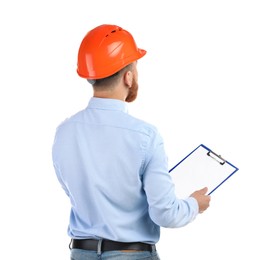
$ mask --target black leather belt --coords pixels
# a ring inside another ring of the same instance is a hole
[[[144,251],[148,251],[152,252],[157,250],[156,249],[155,245],[138,242],[129,243],[119,242],[107,240],[103,240],[85,239],[72,239],[71,244],[71,248],[96,251],[105,251],[126,250],[131,250]]]

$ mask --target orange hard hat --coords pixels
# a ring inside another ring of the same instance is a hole
[[[93,29],[87,33],[81,43],[78,54],[77,72],[80,77],[88,79],[98,79],[107,77],[112,75],[131,63],[141,58],[146,54],[145,50],[137,48],[137,46],[132,35],[127,31],[116,25],[103,24]]]

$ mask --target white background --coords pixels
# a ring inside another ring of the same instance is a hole
[[[1,124],[0,147],[1,157],[0,172],[1,176],[0,189],[1,208],[0,223],[1,256],[6,255],[6,259],[69,259],[68,238],[66,232],[69,216],[69,203],[55,176],[51,159],[51,148],[56,127],[62,120],[86,106],[92,94],[89,84],[76,75],[76,61],[79,45],[86,32],[99,24],[110,23],[119,25],[132,33],[139,47],[148,50],[147,55],[138,63],[140,92],[137,101],[129,105],[129,113],[157,126],[164,138],[170,167],[201,143],[206,145],[238,167],[239,171],[213,194],[210,208],[189,225],[179,229],[162,229],[158,249],[162,260],[177,259],[274,259],[278,258],[276,235],[278,231],[277,188],[277,122],[278,16],[277,1],[264,0],[202,1],[120,1],[93,1],[85,0],[54,1],[17,0],[0,2],[1,39],[0,44],[0,112]]]

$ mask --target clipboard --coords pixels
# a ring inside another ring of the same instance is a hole
[[[172,168],[169,171],[175,185],[177,197],[184,198],[191,195],[195,191],[204,187],[208,187],[208,195],[212,194],[216,190],[236,172],[239,169],[204,145],[202,143]]]

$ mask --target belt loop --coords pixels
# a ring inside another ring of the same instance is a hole
[[[101,254],[102,247],[101,249],[102,246],[102,243],[103,239],[99,239],[101,240],[98,240],[97,251],[98,258]]]
[[[156,248],[155,244],[152,244],[151,247],[152,252],[151,250],[152,254],[154,252],[156,252]]]
[[[69,249],[71,250],[72,249],[72,245],[73,239],[71,239],[69,245]]]

